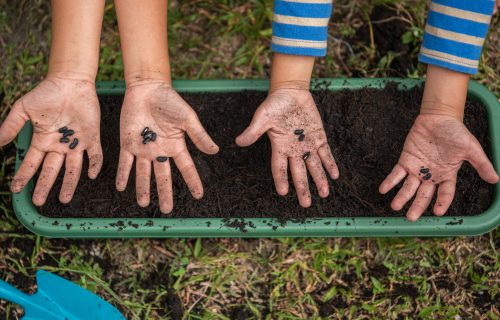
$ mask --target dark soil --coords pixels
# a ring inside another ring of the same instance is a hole
[[[373,63],[379,63],[379,60],[391,52],[394,58],[390,65],[390,70],[387,71],[388,76],[393,76],[406,77],[409,71],[415,69],[416,60],[409,54],[413,51],[420,47],[420,44],[403,44],[402,37],[408,29],[408,22],[401,19],[402,14],[397,12],[393,9],[385,6],[375,6],[370,14],[370,18],[373,35],[373,40],[376,50],[373,59]],[[365,43],[368,47],[371,42],[370,25],[366,23],[356,31],[356,40]],[[374,69],[377,66],[373,65]]]
[[[319,199],[314,185],[310,179],[313,198],[311,207],[305,210],[299,206],[293,187],[287,197],[280,197],[275,192],[270,167],[271,151],[268,138],[264,136],[253,146],[246,148],[238,148],[233,141],[249,123],[256,108],[265,98],[265,93],[249,92],[222,94],[182,94],[188,103],[195,109],[207,130],[219,145],[221,150],[217,155],[207,156],[198,151],[190,144],[190,149],[204,184],[205,194],[203,200],[194,200],[177,170],[173,168],[174,180],[174,210],[171,217],[276,217],[283,221],[308,217],[361,216],[403,216],[405,211],[395,212],[390,209],[390,203],[395,194],[396,189],[384,196],[378,193],[378,186],[397,162],[406,136],[418,111],[422,93],[420,88],[404,92],[398,91],[395,85],[389,85],[384,91],[373,89],[337,92],[315,91],[314,97],[322,116],[327,134],[341,173],[337,181],[330,181],[330,196],[325,199]],[[152,184],[152,204],[146,208],[140,208],[136,202],[134,174],[132,173],[126,191],[120,192],[115,191],[115,180],[119,151],[119,112],[123,97],[101,96],[102,124],[101,131],[105,162],[99,177],[94,181],[87,179],[85,166],[75,197],[69,205],[60,204],[57,197],[62,179],[61,174],[47,202],[40,210],[42,214],[54,217],[161,217],[155,188]],[[456,196],[447,215],[476,215],[486,210],[493,201],[493,187],[482,181],[469,164],[464,164],[459,174]],[[466,106],[465,123],[489,153],[489,143],[485,110],[480,104],[468,101]]]

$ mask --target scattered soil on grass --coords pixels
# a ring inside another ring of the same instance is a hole
[[[367,89],[337,92],[315,91],[314,96],[324,122],[329,141],[340,170],[340,178],[336,181],[330,181],[330,197],[320,200],[311,178],[312,206],[307,209],[299,207],[293,187],[285,198],[276,194],[270,168],[271,150],[268,138],[264,136],[250,148],[239,148],[234,142],[235,137],[242,132],[249,123],[256,108],[265,98],[265,93],[259,92],[192,94],[182,94],[188,103],[195,109],[207,130],[219,145],[221,151],[212,157],[197,151],[190,142],[189,147],[205,188],[204,199],[194,200],[179,173],[173,164],[174,198],[174,210],[171,217],[220,217],[225,218],[276,217],[283,222],[313,217],[404,216],[405,210],[396,213],[390,209],[390,203],[398,188],[383,196],[378,193],[379,184],[397,162],[406,136],[417,114],[423,90],[418,88],[403,92],[398,91],[395,84],[389,84],[385,90]],[[115,181],[119,151],[119,112],[123,98],[114,96],[101,97],[102,126],[101,131],[105,162],[99,177],[94,182],[86,177],[87,160],[73,201],[68,205],[62,205],[57,198],[62,179],[61,174],[45,205],[39,209],[43,215],[54,217],[161,217],[154,180],[152,184],[151,205],[142,209],[136,204],[135,185],[135,173],[131,173],[127,188],[124,192],[116,192]],[[487,209],[493,200],[493,187],[482,181],[469,164],[464,164],[459,173],[456,196],[447,215],[476,215]],[[486,112],[480,104],[468,101],[466,106],[465,123],[489,153],[489,148]],[[242,220],[233,227],[244,230],[253,227]],[[432,204],[426,214],[431,215]]]

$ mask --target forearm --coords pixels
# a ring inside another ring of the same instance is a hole
[[[314,56],[303,56],[274,53],[271,70],[271,77],[270,90],[271,92],[278,89],[303,89],[308,90],[310,85],[311,76],[314,64]]]
[[[427,69],[427,75],[420,114],[450,115],[463,121],[463,116],[469,79],[469,75],[464,73],[458,72],[435,66],[429,65]]]
[[[80,0],[51,0],[52,14],[52,39],[49,63],[48,77],[55,76],[61,76],[66,78],[81,79],[89,81],[94,81],[97,73],[99,58],[100,35],[104,10],[104,0],[94,0],[90,1]]]
[[[120,34],[125,72],[125,79],[127,86],[139,83],[143,81],[158,80],[171,83],[168,51],[167,34],[167,1],[163,0],[148,0],[144,1],[126,0],[115,0],[116,9]]]

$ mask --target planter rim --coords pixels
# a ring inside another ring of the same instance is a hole
[[[492,230],[500,225],[500,183],[495,186],[495,198],[489,209],[480,214],[472,216],[445,216],[441,217],[429,216],[423,217],[416,222],[409,222],[403,217],[346,217],[308,218],[305,223],[288,222],[282,227],[275,218],[244,218],[246,223],[245,232],[225,226],[222,218],[51,218],[40,215],[30,199],[34,185],[33,179],[21,192],[13,195],[13,203],[15,214],[23,225],[33,233],[48,237],[85,238],[154,238],[213,237],[364,237],[369,236],[380,237],[431,236],[470,236],[482,234]],[[482,103],[487,110],[492,151],[491,156],[495,169],[500,170],[500,104],[494,94],[478,82],[471,81],[468,90],[468,96]],[[179,80],[172,83],[179,92],[187,93],[206,92],[237,92],[245,90],[260,91],[268,91],[268,80]],[[367,79],[335,79],[326,78],[312,80],[311,90],[319,88],[336,91],[344,89],[355,90],[365,88],[383,88],[389,83],[396,82],[402,90],[410,89],[423,83],[420,79],[381,78]],[[29,123],[23,128],[17,139],[16,172],[21,164],[20,156],[24,156],[30,144],[32,129]],[[123,95],[125,88],[124,81],[97,81],[96,86],[98,95]]]

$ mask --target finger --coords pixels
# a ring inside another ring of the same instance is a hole
[[[393,188],[398,184],[406,177],[407,173],[405,169],[401,166],[401,165],[397,164],[396,165],[391,172],[384,180],[381,184],[379,188],[379,192],[382,194],[385,194]]]
[[[143,207],[147,207],[150,202],[150,190],[151,168],[151,161],[147,159],[143,158],[136,158],[136,196],[139,206]]]
[[[411,221],[415,221],[419,219],[430,204],[432,200],[433,195],[436,188],[436,185],[433,183],[422,183],[419,188],[416,197],[407,213],[407,219]]]
[[[445,214],[449,208],[454,198],[456,187],[456,181],[445,181],[439,185],[437,198],[436,202],[434,206],[434,215],[441,216]]]
[[[326,169],[326,170],[332,179],[337,179],[339,176],[339,170],[331,151],[330,146],[326,143],[318,149],[318,154],[321,160],[323,165]]]
[[[196,199],[201,199],[203,196],[203,188],[201,180],[191,157],[187,150],[183,150],[179,155],[174,158],[174,161],[182,176],[192,195]]]
[[[167,214],[171,212],[173,208],[173,195],[171,174],[171,170],[169,160],[165,162],[154,161],[154,169],[156,180],[158,196],[159,201],[160,209],[162,213]]]
[[[83,151],[81,152],[74,152],[66,154],[65,168],[65,172],[62,185],[60,192],[59,197],[60,202],[65,204],[70,202],[73,196],[79,181],[83,163]]]
[[[198,149],[207,154],[216,154],[219,150],[219,148],[206,131],[196,115],[190,122],[188,126],[186,131],[192,142],[196,145]]]
[[[299,202],[300,205],[305,208],[309,207],[311,204],[311,198],[308,181],[306,167],[302,158],[298,157],[298,158],[289,158],[290,164],[290,169],[293,181],[296,191]]]
[[[414,196],[420,184],[420,180],[415,176],[409,175],[405,181],[402,187],[397,194],[393,200],[391,204],[392,209],[397,211],[401,210],[406,203]]]
[[[258,109],[254,115],[252,120],[250,124],[236,139],[236,144],[241,147],[245,147],[251,145],[257,141],[269,128],[268,122],[265,118],[263,109]]]
[[[126,188],[131,170],[133,165],[134,159],[133,155],[127,151],[121,149],[120,151],[118,168],[117,172],[116,183],[116,189],[119,191],[124,191]]]
[[[102,167],[103,161],[103,157],[102,148],[100,143],[95,143],[95,144],[90,147],[90,148],[86,150],[89,160],[89,162],[88,175],[90,179],[95,179],[98,175]]]
[[[322,165],[321,160],[317,154],[311,153],[309,157],[305,161],[307,168],[313,179],[317,188],[319,196],[323,198],[327,197],[329,194],[329,187],[327,178]]]
[[[273,151],[272,154],[271,163],[272,173],[277,193],[282,196],[284,196],[288,193],[289,189],[288,178],[288,160],[286,156],[282,154],[278,151]]]
[[[469,154],[468,160],[478,173],[482,179],[489,183],[493,184],[499,182],[499,177],[484,151],[478,141],[476,140],[473,144]]]
[[[55,152],[49,152],[45,158],[41,172],[36,184],[32,199],[34,204],[37,206],[42,206],[45,202],[50,191],[62,167],[65,158],[64,154],[60,154]]]
[[[15,138],[29,118],[27,114],[24,112],[24,108],[22,107],[22,103],[18,101],[14,105],[5,120],[0,127],[0,147],[4,146],[10,142]]]
[[[19,169],[15,175],[12,181],[11,190],[14,194],[20,192],[35,174],[43,161],[46,153],[32,147],[30,147]]]

